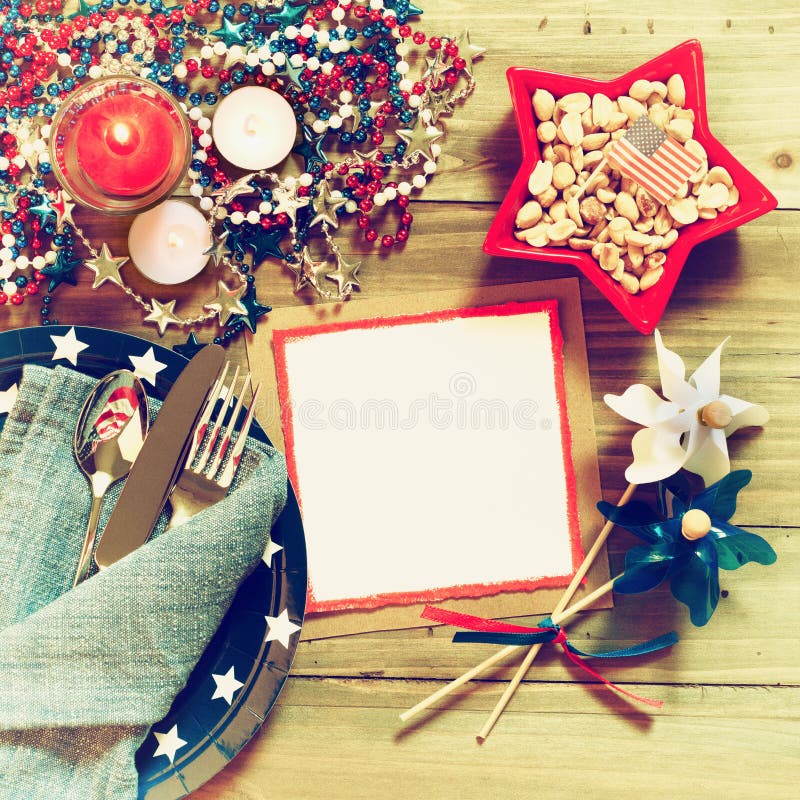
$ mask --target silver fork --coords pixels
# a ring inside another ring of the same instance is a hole
[[[253,388],[251,400],[231,450],[230,446],[243,406],[244,394],[252,379],[249,371],[243,378],[237,400],[224,431],[222,430],[225,418],[234,403],[240,370],[238,366],[229,385],[225,383],[230,365],[228,361],[215,383],[193,433],[193,439],[184,469],[170,497],[171,515],[167,529],[177,526],[225,497],[239,467],[253,418],[260,383]],[[217,406],[221,401],[221,406],[217,412]]]

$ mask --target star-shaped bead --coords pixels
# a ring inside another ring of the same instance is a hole
[[[546,89],[558,97],[566,80],[572,92],[584,91],[590,95],[600,92],[613,99],[628,93],[632,83],[644,74],[667,76],[677,73],[683,77],[686,93],[685,107],[693,110],[695,115],[694,137],[707,151],[715,154],[714,164],[737,176],[737,184],[749,186],[749,191],[742,194],[738,203],[712,221],[699,226],[688,225],[680,230],[681,247],[669,249],[664,267],[664,276],[655,293],[649,290],[633,298],[609,274],[597,269],[597,263],[589,253],[559,248],[559,261],[573,263],[623,315],[640,333],[652,333],[661,317],[691,249],[700,242],[729,231],[768,212],[777,206],[777,201],[770,191],[712,136],[708,126],[701,45],[694,40],[683,43],[630,72],[607,81],[575,76],[554,78],[553,73],[527,68],[511,68],[507,74],[524,156],[512,187],[519,187],[507,193],[487,234],[483,250],[490,255],[551,261],[553,251],[548,248],[534,248],[516,240],[509,222],[527,199],[527,181],[540,159],[540,143],[531,122],[531,86]]]
[[[158,742],[158,746],[153,755],[154,758],[164,754],[169,760],[173,764],[177,750],[189,743],[179,737],[177,725],[174,725],[167,733],[154,732],[154,736]]]
[[[303,249],[299,263],[294,263],[286,262],[287,266],[295,277],[295,282],[294,291],[298,292],[307,285],[311,285],[319,290],[319,275],[326,264],[326,261],[317,261],[313,260],[307,247]]]
[[[464,59],[466,63],[464,70],[472,78],[473,60],[481,56],[486,52],[486,48],[471,44],[470,37],[470,31],[467,28],[458,35],[454,41],[458,49],[458,56]]]
[[[155,387],[157,374],[168,366],[158,361],[155,356],[153,347],[150,347],[143,356],[136,356],[130,355],[129,358],[134,368],[132,372],[140,378],[147,381]]]
[[[241,300],[242,304],[247,310],[247,314],[232,316],[227,325],[233,326],[241,322],[253,333],[255,332],[258,319],[272,310],[270,306],[261,305],[257,302],[255,285],[251,284],[248,291]]]
[[[314,164],[324,165],[327,161],[327,157],[322,151],[322,144],[325,138],[325,133],[320,134],[316,134],[311,127],[302,124],[301,131],[303,141],[299,144],[295,146],[292,152],[302,155],[304,161],[305,171],[310,171]]]
[[[223,199],[223,203],[227,204],[237,197],[243,195],[252,194],[256,192],[257,188],[252,185],[253,173],[249,173],[239,178],[233,182],[212,192],[212,196],[216,197],[221,196]]]
[[[347,203],[347,198],[342,196],[334,197],[331,192],[329,183],[326,179],[320,182],[317,196],[313,199],[312,204],[314,215],[308,224],[309,228],[313,227],[318,224],[325,223],[338,229],[338,220],[336,211]]]
[[[172,350],[185,358],[190,359],[207,344],[198,342],[196,335],[193,331],[189,334],[186,343],[172,346]]]
[[[308,13],[308,6],[307,2],[302,2],[298,4],[290,3],[289,0],[285,0],[280,10],[274,13],[270,12],[267,16],[267,21],[274,24],[278,24],[282,30],[291,25],[296,25],[303,20]]]
[[[294,190],[289,190],[282,186],[277,186],[272,191],[272,198],[275,204],[273,210],[273,214],[286,213],[292,220],[296,220],[297,210],[308,205],[311,200],[307,197],[298,197]]]
[[[362,262],[358,261],[353,264],[346,262],[337,249],[334,253],[336,260],[336,268],[325,277],[337,284],[338,294],[339,298],[347,298],[352,292],[353,288],[361,286],[356,277]]]
[[[229,706],[232,704],[234,693],[244,686],[245,684],[235,678],[234,666],[231,666],[229,670],[223,675],[211,674],[216,684],[216,688],[212,696],[211,700],[223,698]]]
[[[306,66],[304,62],[297,65],[293,64],[290,59],[287,59],[283,68],[283,76],[289,79],[290,83],[295,86],[301,91],[303,91],[310,85],[300,77],[306,71]]]
[[[283,646],[288,649],[290,637],[295,633],[300,630],[300,626],[290,621],[288,615],[288,610],[284,609],[278,617],[265,616],[267,627],[266,641],[279,641]]]
[[[87,0],[79,0],[78,9],[73,14],[69,15],[68,19],[74,19],[79,16],[88,17],[91,12],[93,5],[98,5],[87,2]]]
[[[73,257],[73,251],[61,247],[57,252],[55,261],[51,264],[46,265],[39,271],[51,279],[47,290],[52,293],[61,283],[67,283],[74,286],[78,283],[73,271],[83,263],[82,259]]]
[[[119,286],[123,286],[123,282],[119,272],[120,268],[129,261],[129,257],[114,257],[111,253],[107,243],[104,242],[101,247],[100,254],[95,258],[85,262],[85,266],[90,269],[95,273],[95,277],[92,288],[97,288],[107,281],[111,281]]]
[[[412,158],[418,153],[428,159],[434,159],[430,146],[443,135],[443,131],[431,126],[426,125],[422,119],[422,115],[418,115],[413,128],[398,129],[396,133],[407,144],[405,155],[406,158]]]
[[[18,384],[15,383],[7,389],[0,392],[0,414],[5,414],[9,412],[13,406],[18,396]]]
[[[427,67],[423,75],[423,78],[430,76],[432,85],[438,86],[442,79],[443,73],[449,69],[449,65],[444,62],[441,51],[436,51],[433,57],[426,57],[426,61]]]
[[[255,269],[268,257],[273,257],[283,261],[285,255],[278,245],[286,235],[286,228],[273,225],[269,230],[258,225],[253,232],[242,238],[241,243],[244,249],[252,250],[252,265]]]
[[[212,234],[212,246],[203,253],[210,255],[213,262],[214,266],[218,266],[227,254],[226,251],[230,252],[229,246],[226,242],[230,232],[226,230],[219,236]]]
[[[356,149],[353,150],[353,155],[357,162],[363,163],[372,162],[377,162],[382,163],[382,159],[378,159],[383,155],[382,151],[376,148],[371,151],[364,153]]]
[[[29,208],[29,212],[37,216],[41,225],[45,224],[49,218],[55,214],[49,199],[45,193],[42,193],[38,204]]]
[[[56,216],[56,221],[57,229],[61,229],[66,222],[74,226],[74,221],[72,217],[72,213],[75,207],[75,203],[71,202],[70,196],[60,188],[56,195],[56,200],[50,201],[50,205]]]
[[[436,92],[428,93],[428,101],[424,108],[429,111],[431,124],[435,124],[441,115],[451,114],[453,110],[453,102],[450,98],[451,96],[449,91]]]
[[[271,537],[262,559],[268,567],[272,566],[273,557],[279,552],[283,550],[283,546],[278,545]]]
[[[160,336],[163,336],[169,324],[180,325],[182,320],[173,312],[177,301],[173,299],[164,304],[160,303],[156,298],[151,298],[152,311],[144,318],[144,322],[152,322],[157,325]]]
[[[247,315],[247,309],[241,301],[248,289],[248,284],[243,284],[235,289],[231,289],[220,279],[217,285],[217,296],[204,304],[203,308],[210,311],[214,311],[218,312],[220,324],[225,325],[233,315]]]
[[[225,43],[229,47],[234,44],[244,44],[246,41],[242,32],[247,24],[246,22],[236,24],[232,23],[226,18],[222,17],[222,28],[209,32]]]
[[[404,17],[415,17],[423,14],[423,9],[410,2],[409,2],[405,11],[404,12]],[[384,7],[395,12],[398,0],[384,0]]]

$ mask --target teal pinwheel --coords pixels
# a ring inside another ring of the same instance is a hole
[[[736,470],[692,497],[686,480],[681,474],[659,483],[659,514],[643,503],[635,501],[619,507],[606,502],[598,502],[598,509],[608,519],[644,540],[646,544],[631,548],[626,555],[625,570],[614,582],[614,591],[621,593],[644,593],[668,579],[674,597],[689,607],[692,624],[700,627],[708,622],[718,603],[720,593],[718,569],[735,570],[751,561],[764,565],[775,563],[777,557],[771,546],[761,537],[736,527],[729,522],[735,511],[739,491],[751,481],[752,473],[748,470]],[[671,495],[671,515],[666,515],[667,499]]]

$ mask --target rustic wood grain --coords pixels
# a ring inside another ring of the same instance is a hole
[[[682,640],[671,652],[601,666],[604,673],[640,693],[667,701],[663,709],[650,715],[594,684],[546,647],[485,746],[473,739],[515,668],[517,657],[461,690],[411,727],[402,727],[397,714],[485,657],[492,648],[450,643],[451,631],[435,627],[303,642],[285,692],[255,740],[218,776],[192,796],[200,800],[459,798],[560,798],[568,796],[780,800],[797,797],[800,678],[800,514],[798,510],[800,411],[797,395],[800,378],[800,170],[800,12],[784,0],[713,2],[564,2],[556,4],[435,0],[414,27],[444,35],[469,26],[473,42],[489,49],[475,64],[477,92],[448,119],[440,170],[413,207],[413,237],[390,257],[341,230],[342,250],[360,258],[364,298],[574,275],[571,268],[485,256],[481,241],[520,162],[520,152],[504,75],[509,66],[525,66],[603,78],[619,75],[690,37],[701,39],[705,57],[709,120],[712,131],[779,199],[780,210],[696,248],[687,263],[660,327],[668,346],[681,354],[691,369],[730,334],[723,356],[723,391],[767,405],[773,417],[764,431],[741,431],[729,441],[734,466],[753,469],[753,483],[743,492],[735,521],[768,538],[780,556],[772,567],[753,565],[720,576],[725,595],[712,621],[701,630],[690,625],[686,611],[661,588],[646,597],[617,597],[614,610],[583,613],[570,628],[572,638],[587,648],[608,649],[676,629]],[[634,380],[658,384],[652,338],[637,334],[584,278],[580,278],[603,488],[609,499],[622,490],[634,427],[611,412],[602,401],[603,393],[621,391]],[[112,285],[92,292],[90,272],[82,269],[77,287],[62,286],[55,294],[55,316],[63,323],[116,328],[171,346],[185,340],[187,333],[171,327],[162,340],[134,304]],[[211,268],[189,285],[166,289],[147,282],[128,264],[122,274],[145,298],[178,299],[178,313],[195,314],[213,293],[217,275]],[[259,302],[282,306],[312,302],[293,294],[289,274],[273,261],[256,271]],[[95,242],[107,241],[116,254],[125,253],[128,221],[103,219],[78,209],[76,218]],[[0,329],[39,323],[39,303],[28,302],[21,308],[0,308]],[[632,537],[617,531],[610,540],[611,570],[618,571]],[[241,338],[229,350],[234,361],[247,361]],[[397,225],[390,212],[379,228]]]

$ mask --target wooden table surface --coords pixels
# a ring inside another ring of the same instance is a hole
[[[705,54],[709,122],[713,133],[778,196],[779,210],[693,250],[660,327],[670,347],[695,366],[730,333],[723,359],[723,391],[767,405],[773,418],[763,431],[740,432],[730,442],[733,466],[751,468],[754,482],[743,492],[735,522],[767,538],[779,555],[771,568],[754,565],[721,576],[723,598],[711,622],[701,630],[690,625],[687,612],[660,589],[644,597],[617,597],[615,609],[582,614],[570,627],[571,637],[610,649],[674,628],[682,640],[670,653],[604,665],[604,674],[637,692],[665,700],[664,709],[650,713],[589,681],[554,652],[544,650],[485,745],[474,738],[521,658],[515,657],[404,727],[397,715],[494,651],[492,646],[450,644],[451,630],[426,628],[303,642],[284,691],[261,731],[229,767],[192,796],[200,800],[449,798],[618,797],[759,799],[797,798],[800,679],[800,556],[798,500],[800,297],[800,88],[800,15],[790,2],[603,2],[526,3],[427,1],[419,26],[428,33],[455,34],[465,25],[487,52],[476,64],[476,93],[448,119],[440,170],[414,207],[413,237],[387,260],[353,238],[349,252],[363,254],[363,297],[573,275],[570,268],[484,256],[482,240],[521,158],[504,73],[512,64],[605,78],[623,73],[688,38],[699,37]],[[636,333],[585,279],[581,281],[603,490],[609,500],[619,497],[633,427],[606,408],[601,397],[638,379],[657,386],[653,340]],[[157,332],[113,285],[91,291],[91,274],[83,269],[78,287],[64,286],[55,293],[59,322],[117,328],[158,340]],[[259,300],[277,306],[298,304],[288,274],[269,261],[257,273]],[[87,231],[110,242],[115,253],[125,251],[125,225],[77,212]],[[185,308],[212,294],[212,273],[169,295]],[[30,303],[12,313],[0,309],[0,326],[38,323],[38,305]],[[617,531],[610,540],[611,571],[618,571],[632,537]],[[187,336],[171,328],[161,343],[176,344]],[[242,362],[247,356],[241,340],[231,349]],[[140,279],[134,287],[147,293],[155,289]]]

